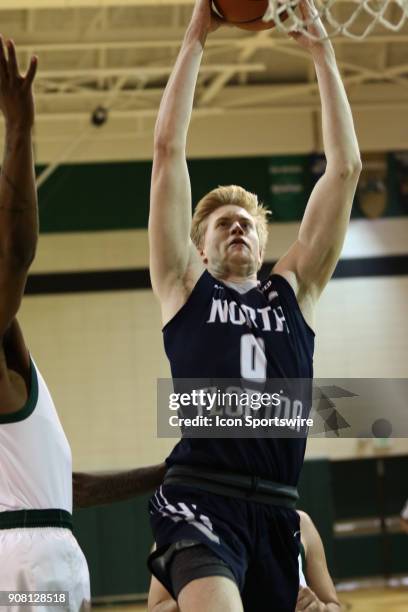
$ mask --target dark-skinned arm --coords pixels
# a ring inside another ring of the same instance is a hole
[[[166,467],[165,462],[157,465],[149,466],[126,471],[93,474],[74,472],[73,477],[73,495],[75,508],[107,504],[125,500],[150,492],[159,486],[162,482],[166,471]]]
[[[38,215],[32,147],[32,129],[34,121],[34,105],[32,87],[38,60],[33,56],[26,76],[20,76],[14,43],[8,40],[5,49],[3,40],[0,36],[0,109],[5,119],[5,137],[3,161],[0,177],[0,336],[2,341],[19,308],[24,290],[28,270],[35,254],[38,235]]]

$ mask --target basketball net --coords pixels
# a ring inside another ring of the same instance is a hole
[[[286,33],[293,30],[301,32],[313,40],[322,39],[308,32],[308,26],[318,19],[322,18],[327,30],[327,38],[341,35],[355,40],[361,40],[367,37],[377,25],[381,26],[394,32],[400,31],[408,18],[408,0],[315,0],[316,14],[305,22],[298,8],[299,0],[269,0],[269,6],[264,16],[264,21],[273,20],[278,29]]]

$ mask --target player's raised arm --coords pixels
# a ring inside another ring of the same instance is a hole
[[[298,239],[287,254],[276,264],[275,271],[281,273],[290,272],[294,273],[293,280],[297,285],[300,300],[306,293],[313,303],[317,298],[332,275],[340,254],[349,220],[353,200],[361,168],[360,154],[351,112],[344,87],[337,67],[333,46],[329,40],[313,41],[303,34],[294,32],[292,36],[301,46],[309,51],[314,62],[319,87],[322,109],[322,123],[324,150],[327,162],[326,170],[312,191],[301,225]],[[312,0],[302,0],[300,5],[304,19],[310,18],[316,13]],[[308,28],[313,34],[325,35],[325,30],[319,18]]]
[[[153,289],[166,311],[166,304],[179,289],[187,272],[189,265],[195,262],[201,268],[201,263],[190,240],[190,231],[192,210],[191,201],[191,189],[186,160],[186,139],[192,111],[194,92],[207,34],[219,25],[211,13],[209,0],[197,0],[190,23],[188,27],[174,68],[166,87],[160,106],[154,134],[154,147],[149,224],[150,254],[150,266]]]
[[[5,139],[3,163],[0,178],[0,337],[2,338],[16,314],[23,294],[28,269],[34,257],[38,235],[37,206],[31,135],[34,119],[34,108],[32,86],[36,71],[37,62],[36,58],[32,58],[26,77],[20,75],[17,63],[15,47],[13,41],[7,41],[5,50],[3,41],[0,36],[0,106],[5,122]]]

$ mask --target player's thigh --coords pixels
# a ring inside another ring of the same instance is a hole
[[[243,607],[239,591],[237,585],[231,580],[223,576],[210,576],[190,581],[181,591],[178,598],[178,603],[180,612],[243,612]]]

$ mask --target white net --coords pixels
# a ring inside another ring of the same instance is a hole
[[[341,35],[357,40],[361,40],[367,37],[376,26],[381,26],[389,30],[396,32],[401,30],[408,19],[408,0],[314,0],[315,9],[309,18],[303,17],[299,7],[299,0],[269,0],[269,6],[264,17],[265,21],[274,21],[277,28],[282,31],[287,33],[294,30],[300,31],[312,39],[321,39],[323,35],[314,33],[314,22],[321,18],[325,24],[328,38]]]

